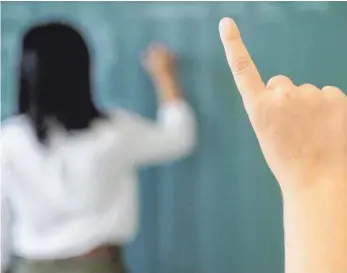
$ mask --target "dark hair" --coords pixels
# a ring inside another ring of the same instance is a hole
[[[96,108],[92,100],[90,69],[90,55],[86,44],[83,38],[74,28],[62,23],[55,22],[35,26],[25,33],[22,42],[22,52],[20,65],[19,98],[19,112],[28,116],[32,123],[39,142],[44,143],[47,137],[48,124],[49,120],[54,119],[58,122],[68,131],[88,128],[91,122],[95,119],[104,116]]]

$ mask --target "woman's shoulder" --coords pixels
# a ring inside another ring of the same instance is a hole
[[[9,137],[26,127],[28,123],[26,116],[22,115],[15,115],[17,116],[13,116],[6,119],[1,122],[1,136],[2,140],[4,137]]]
[[[142,119],[141,115],[131,110],[124,108],[120,107],[118,108],[112,109],[107,111],[106,114],[109,119],[113,125],[128,124],[128,125],[141,119]]]
[[[27,131],[25,128],[27,128],[28,122],[27,118],[23,115],[15,115],[17,116],[13,116],[6,119],[1,122],[1,135],[0,133],[1,141],[1,151],[2,157],[3,157],[8,154],[15,148],[19,146],[20,146],[23,137]]]
[[[92,129],[93,132],[98,132],[98,135],[103,136],[113,136],[111,137],[117,136],[122,138],[126,138],[130,135],[134,133],[134,132],[139,126],[143,126],[144,122],[143,118],[139,114],[134,111],[124,108],[118,107],[120,108],[115,108],[104,112],[107,118],[98,121],[93,124]]]

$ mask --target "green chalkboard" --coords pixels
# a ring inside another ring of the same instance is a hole
[[[24,30],[32,24],[42,21],[57,19],[70,21],[80,28],[90,44],[93,53],[95,98],[102,109],[117,106],[126,107],[149,117],[154,118],[156,104],[152,86],[139,63],[139,54],[150,41],[164,41],[177,54],[180,78],[188,99],[196,111],[199,124],[199,146],[195,154],[187,160],[167,166],[147,169],[141,172],[142,208],[141,230],[138,238],[127,250],[127,259],[132,273],[283,273],[283,239],[280,191],[265,163],[243,108],[224,57],[218,33],[218,21],[225,16],[232,16],[237,20],[247,45],[265,80],[277,74],[289,75],[297,84],[312,82],[321,87],[325,85],[336,85],[347,91],[346,65],[347,61],[347,3],[340,2],[128,2],[1,2],[1,59],[2,119],[15,112],[16,96],[16,70],[20,38]]]

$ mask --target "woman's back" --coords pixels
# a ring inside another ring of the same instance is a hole
[[[173,160],[189,153],[194,144],[194,123],[189,106],[182,102],[175,102],[159,110],[159,119],[162,125],[158,126],[132,113],[119,109],[110,115],[110,119],[100,119],[93,122],[88,130],[69,132],[57,125],[50,128],[46,146],[41,144],[38,140],[28,118],[22,115],[11,119],[3,126],[1,143],[2,153],[3,185],[6,190],[8,203],[2,203],[9,206],[14,216],[11,232],[16,235],[11,238],[15,254],[35,259],[60,258],[74,256],[100,245],[101,241],[119,243],[131,240],[136,232],[138,217],[138,195],[136,170],[140,166]]]
[[[89,57],[87,48],[79,34],[68,27],[60,24],[54,24],[33,29],[24,37],[20,76],[19,115],[8,120],[2,125],[1,140],[1,159],[2,177],[1,182],[2,236],[2,256],[1,267],[6,268],[10,253],[31,260],[52,260],[80,256],[100,246],[110,244],[122,246],[134,238],[138,227],[138,199],[137,170],[140,166],[160,163],[178,159],[190,153],[195,145],[195,122],[193,113],[189,106],[178,93],[171,72],[161,79],[162,73],[157,73],[158,85],[162,93],[156,123],[122,109],[118,109],[106,114],[99,112],[94,105],[91,94],[89,72]],[[48,31],[49,37],[62,38],[65,34],[70,40],[61,48],[43,43]],[[152,65],[156,67],[169,66],[168,54],[159,50]],[[76,66],[73,72],[59,74],[70,61]],[[49,57],[56,52],[65,53],[70,57],[63,60]],[[81,53],[71,54],[81,46]]]
[[[187,105],[177,105],[166,109],[163,118],[170,116],[181,106],[181,115],[175,122],[179,127],[175,128],[177,136],[164,130],[151,128],[153,124],[120,108],[110,120],[96,120],[88,130],[68,133],[59,126],[51,128],[46,147],[39,143],[27,117],[17,116],[5,124],[2,134],[2,163],[4,179],[8,202],[15,214],[12,231],[15,235],[12,240],[15,253],[27,257],[35,253],[33,258],[66,257],[79,254],[93,247],[93,240],[97,247],[102,240],[117,242],[130,241],[137,228],[138,208],[137,175],[136,170],[138,166],[178,158],[191,149],[191,133],[186,134],[178,129],[194,128]],[[164,143],[170,147],[163,147]],[[87,226],[92,228],[86,231]]]
[[[116,230],[116,226],[110,225],[110,221],[116,221],[117,214],[126,211],[131,215],[133,214],[131,204],[137,200],[137,196],[132,195],[136,179],[135,166],[126,160],[126,139],[123,131],[115,128],[110,133],[110,125],[101,120],[95,122],[89,130],[68,134],[57,126],[52,131],[49,140],[49,145],[43,146],[38,142],[28,119],[24,116],[18,116],[4,126],[2,138],[3,156],[5,166],[4,171],[9,179],[5,179],[8,197],[16,215],[13,227],[15,248],[17,247],[24,251],[22,244],[31,252],[31,248],[35,248],[36,255],[50,255],[47,247],[57,248],[59,244],[69,242],[76,244],[77,236],[88,236],[92,238],[98,235],[82,230],[91,225],[96,232],[105,233],[99,229],[112,227]],[[121,226],[126,225],[130,233],[134,229],[131,217],[121,222],[117,221]],[[77,254],[64,250],[64,255],[72,255]],[[43,254],[37,248],[44,245]],[[75,232],[80,226],[81,232]],[[107,214],[111,209],[112,215]]]

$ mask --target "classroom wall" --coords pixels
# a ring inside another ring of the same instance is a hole
[[[20,37],[25,29],[34,23],[57,18],[71,21],[80,27],[93,49],[95,97],[101,109],[120,106],[134,110],[150,118],[154,118],[156,105],[152,85],[139,64],[139,54],[150,41],[164,41],[177,55],[180,80],[189,101],[195,109],[199,125],[199,143],[196,153],[184,161],[165,166],[148,168],[141,171],[141,228],[137,240],[126,249],[126,256],[132,273],[283,273],[283,238],[280,191],[262,156],[225,60],[218,32],[218,21],[224,16],[233,16],[238,22],[246,43],[265,80],[277,74],[289,75],[297,85],[310,81],[321,87],[325,85],[336,85],[347,91],[346,65],[347,61],[347,3],[333,2],[142,2],[1,2],[1,66],[1,106],[2,120],[14,113],[16,98],[16,70]]]

